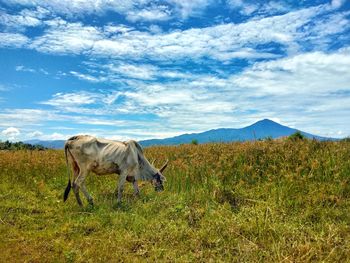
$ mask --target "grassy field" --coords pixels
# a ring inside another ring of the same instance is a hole
[[[95,200],[95,207],[78,208],[73,193],[65,204],[61,199],[67,182],[67,177],[63,151],[0,151],[0,262],[138,262],[142,261],[189,262],[305,262],[312,261],[335,262],[350,262],[350,142],[322,142],[302,140],[298,141],[285,140],[224,144],[188,145],[169,147],[154,147],[144,150],[150,160],[157,158],[156,165],[161,166],[166,158],[170,160],[165,176],[167,177],[166,190],[157,194],[149,183],[141,185],[141,198],[134,198],[132,186],[127,184],[122,205],[118,207],[114,195],[117,179],[112,175],[100,177],[91,174],[87,181],[87,186]]]

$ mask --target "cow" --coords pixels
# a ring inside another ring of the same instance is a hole
[[[93,199],[86,189],[85,178],[91,171],[98,175],[102,175],[114,173],[119,174],[119,182],[117,187],[118,195],[117,202],[121,202],[124,185],[125,181],[132,182],[135,196],[139,196],[138,180],[151,181],[154,186],[156,191],[160,191],[164,190],[163,182],[166,180],[162,174],[167,166],[168,161],[158,170],[147,160],[140,145],[135,140],[130,140],[125,142],[115,141],[93,137],[88,135],[78,135],[70,138],[66,141],[64,147],[65,157],[68,173],[68,184],[64,193],[64,200],[65,202],[72,187],[79,207],[83,205],[79,194],[80,188],[90,205],[93,205]],[[73,167],[73,185],[71,182],[71,171],[69,165],[69,161]]]

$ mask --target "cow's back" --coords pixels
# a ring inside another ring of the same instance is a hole
[[[97,152],[97,140],[95,137],[87,135],[77,135],[79,136],[74,136],[68,139],[65,144],[65,147],[68,147],[70,151],[77,160],[84,161],[91,159],[88,157],[91,157],[96,156]]]
[[[67,140],[66,144],[77,162],[79,166],[84,167],[88,170],[94,171],[97,174],[103,174],[115,172],[119,173],[120,169],[127,169],[128,167],[137,165],[137,154],[135,158],[131,152],[130,145],[127,143],[121,142],[104,139],[102,139],[87,135],[79,135],[71,137]]]

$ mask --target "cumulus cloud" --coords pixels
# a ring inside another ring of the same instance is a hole
[[[19,48],[23,47],[30,42],[30,39],[26,36],[22,34],[16,33],[1,33],[0,31],[0,47],[11,48]]]
[[[329,14],[326,19],[315,19],[319,15],[328,12],[328,6],[323,5],[291,12],[284,15],[251,20],[245,23],[237,24],[230,23],[203,28],[196,28],[157,34],[124,28],[120,29],[109,27],[99,28],[101,27],[86,26],[80,23],[61,22],[48,28],[43,35],[37,37],[27,46],[41,52],[59,54],[82,54],[92,57],[118,58],[122,59],[129,58],[137,60],[147,59],[158,60],[177,60],[189,58],[196,60],[206,57],[222,61],[229,61],[236,58],[245,59],[258,59],[275,58],[276,54],[263,45],[276,44],[283,50],[294,53],[298,52],[302,43],[311,43],[315,49],[328,42],[330,46],[329,36],[343,32],[349,29],[350,25],[346,13]],[[309,25],[311,19],[314,19],[315,27]],[[322,27],[328,30],[318,30]]]
[[[321,52],[317,52],[307,53],[272,61],[256,63],[252,68],[246,69],[243,73],[238,76],[233,78],[236,85],[243,87],[257,89],[265,95],[272,94],[308,94],[329,93],[341,89],[350,89],[350,75],[346,73],[350,66],[350,52],[346,49],[334,53],[328,54]]]
[[[331,3],[332,7],[334,8],[338,8],[342,6],[345,2],[345,0],[332,0]]]
[[[166,33],[159,31],[141,31],[122,25],[118,26],[111,24],[102,27],[85,25],[79,22],[71,23],[59,18],[43,21],[48,26],[41,35],[31,39],[22,34],[14,33],[0,33],[0,46],[7,47],[25,47],[46,53],[59,54],[81,54],[91,57],[98,57],[122,59],[128,58],[136,60],[148,59],[165,61],[170,60],[181,60],[189,58],[196,60],[206,57],[224,62],[234,59],[259,59],[276,58],[276,53],[271,51],[266,45],[274,44],[280,46],[280,50],[290,53],[298,53],[302,45],[306,44],[316,49],[323,49],[332,44],[330,37],[347,31],[350,27],[350,23],[346,13],[326,13],[330,10],[328,5],[321,5],[287,13],[283,15],[251,20],[240,24],[229,23],[202,28],[195,28],[173,31]],[[169,10],[165,7],[157,10]],[[90,77],[81,75],[81,79]],[[310,19],[313,19],[312,25],[310,25]],[[90,78],[89,81],[98,81]],[[317,17],[322,14],[322,18]]]
[[[4,129],[1,133],[1,134],[10,140],[14,140],[21,134],[19,129],[14,127],[10,127],[6,129]]]
[[[27,137],[32,138],[37,138],[43,135],[44,134],[40,131],[32,131],[34,132],[29,132],[27,135]]]
[[[22,65],[19,65],[15,67],[16,72],[17,71],[28,72],[35,73],[36,71],[35,69],[29,68],[26,67]]]
[[[54,133],[46,135],[42,135],[41,138],[44,140],[65,140],[69,137],[68,136],[60,133],[54,132]]]
[[[6,30],[18,30],[22,31],[27,27],[36,27],[40,25],[41,25],[41,20],[35,17],[31,16],[31,14],[25,13],[24,13],[17,15],[11,15],[4,12],[0,10],[0,25],[2,25],[5,29]]]
[[[270,15],[278,13],[284,13],[291,10],[291,8],[288,4],[284,2],[272,1],[265,1],[264,3],[260,3],[256,1],[231,0],[227,0],[226,2],[230,9],[237,11],[242,15],[247,16],[249,16],[253,14],[256,15]]]
[[[148,80],[154,79],[155,76],[159,70],[159,68],[152,65],[142,64],[141,65],[121,63],[116,65],[111,64],[107,65],[107,67],[110,73],[115,73],[131,78],[141,79]]]
[[[163,21],[171,19],[171,11],[167,8],[169,7],[165,6],[159,5],[161,6],[154,6],[151,8],[147,8],[139,10],[132,10],[127,13],[126,19],[131,21],[134,22],[142,20],[145,21],[153,21],[157,20],[159,21]]]
[[[189,1],[185,0],[168,0],[169,3],[174,5],[175,9],[175,11],[179,14],[182,19],[187,19],[188,17],[200,15],[207,7],[216,2],[212,0],[193,0]]]
[[[41,103],[44,104],[55,106],[75,106],[92,104],[96,103],[97,100],[99,96],[96,94],[88,92],[80,91],[81,92],[73,93],[67,93],[65,94],[61,93],[57,93],[53,95],[53,98],[45,102]]]
[[[87,0],[85,1],[74,1],[74,2],[67,0],[35,0],[31,1],[15,0],[6,0],[6,2],[4,1],[7,5],[17,5],[28,7],[39,7],[47,10],[53,13],[57,14],[61,14],[71,16],[77,15],[82,16],[86,14],[92,14],[94,13],[101,14],[109,10],[117,12],[123,13],[133,8],[135,4],[142,1],[127,0],[119,1],[100,0],[100,1]]]
[[[92,49],[95,42],[103,39],[104,37],[102,33],[98,28],[91,26],[85,26],[80,23],[59,23],[58,25],[54,25],[51,29],[47,30],[45,34],[40,37],[38,37],[27,47],[37,49],[38,51],[52,53],[67,53],[74,54],[87,53]]]
[[[100,82],[104,81],[104,78],[100,78],[92,76],[92,75],[80,73],[75,71],[70,71],[69,73],[73,76],[77,77],[77,78],[91,82]]]
[[[126,125],[133,125],[133,121],[128,121],[111,118],[108,116],[101,116],[99,109],[86,109],[82,108],[80,113],[79,110],[79,106],[75,108],[67,106],[61,107],[57,105],[57,109],[51,110],[53,109],[3,109],[0,113],[0,123],[4,126],[8,126],[15,125],[19,127],[33,127],[40,126],[44,124],[55,123],[60,123],[65,124],[69,123],[77,125],[102,125],[107,126],[122,127]],[[104,115],[111,114],[111,112],[102,110]]]
[[[31,8],[39,8],[53,14],[57,14],[66,16],[70,18],[78,16],[82,16],[94,14],[101,15],[109,11],[115,12],[125,16],[125,17],[131,21],[162,21],[167,20],[176,16],[182,19],[186,19],[191,16],[197,16],[203,12],[214,0],[194,0],[190,1],[184,0],[167,0],[159,4],[159,1],[147,0],[119,0],[113,1],[107,0],[93,1],[95,0],[75,1],[74,2],[67,0],[36,0],[32,1],[12,0],[8,0],[3,2],[7,5],[13,5]]]

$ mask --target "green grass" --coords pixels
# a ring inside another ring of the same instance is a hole
[[[223,144],[187,145],[168,147],[154,147],[146,149],[146,156],[150,159],[158,158],[156,163],[159,167],[166,159],[170,160],[165,176],[167,177],[166,190],[157,194],[148,183],[141,186],[141,198],[134,198],[131,184],[126,186],[122,205],[117,205],[114,193],[117,181],[115,175],[97,176],[91,174],[87,181],[87,186],[95,200],[95,207],[78,208],[73,193],[65,204],[62,197],[67,180],[63,151],[0,151],[0,249],[2,262],[114,262],[118,261],[131,262],[159,260],[169,262],[305,262],[312,261],[335,262],[350,262],[350,142],[321,142],[305,140],[294,140]]]

